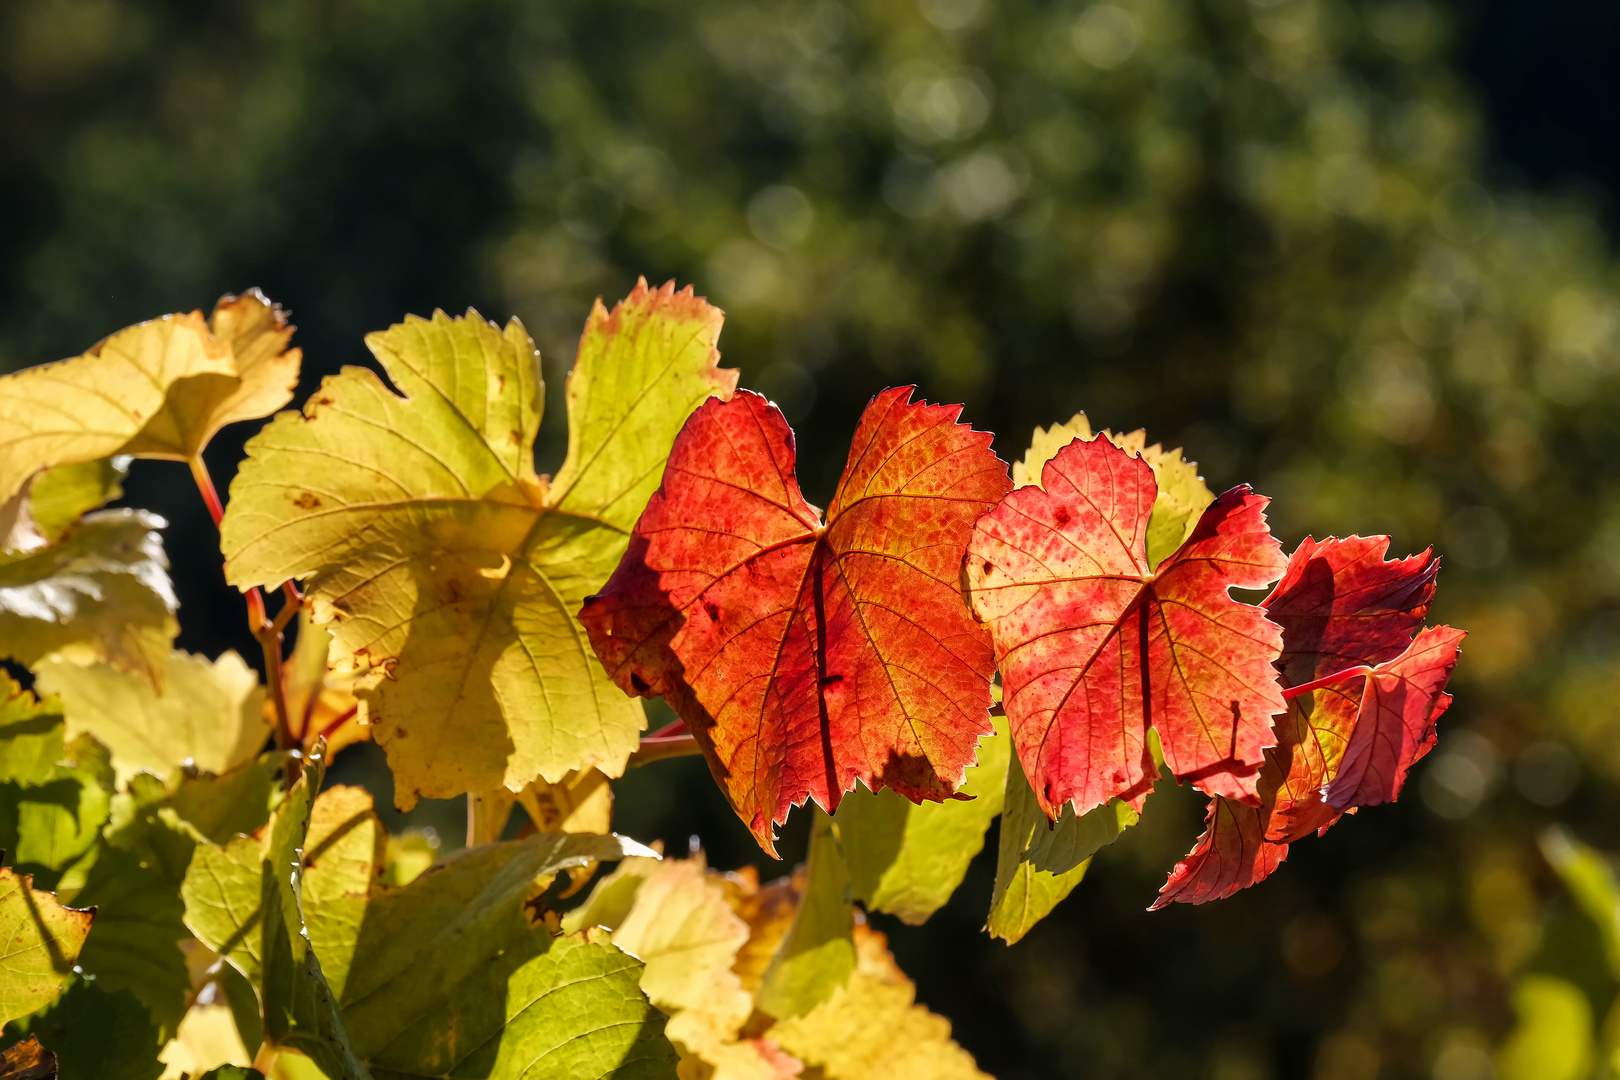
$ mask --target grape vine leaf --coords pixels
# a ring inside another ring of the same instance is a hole
[[[0,1080],[57,1080],[57,1060],[54,1054],[40,1046],[36,1038],[32,1036],[0,1052]]]
[[[265,1040],[307,1053],[331,1080],[369,1080],[369,1074],[355,1054],[306,928],[302,903],[305,846],[314,799],[324,776],[323,746],[307,757],[300,777],[264,828],[256,835],[239,837],[222,847],[202,843],[196,847],[181,888],[186,923],[200,942],[220,953],[254,985],[263,1011]]]
[[[1139,818],[1138,811],[1118,798],[1077,818],[1071,805],[1065,804],[1055,826],[1043,813],[1015,754],[1008,767],[991,907],[985,929],[1012,945],[1021,939],[1081,882],[1096,851],[1111,843]]]
[[[172,383],[161,406],[119,451],[143,457],[188,460],[199,455],[216,433],[229,423],[266,417],[291,401],[299,376],[302,350],[287,346],[295,328],[288,324],[286,312],[254,287],[240,296],[226,295],[219,300],[204,330],[215,349],[223,347],[231,361],[227,371],[200,374]],[[200,312],[188,317],[200,320]]]
[[[1259,785],[1261,804],[1255,808],[1212,797],[1204,834],[1171,874],[1154,907],[1176,902],[1199,903],[1222,898],[1265,878],[1286,859],[1289,844],[1328,827],[1351,805],[1372,805],[1349,799],[1335,808],[1321,794],[1343,771],[1349,747],[1395,738],[1387,749],[1404,750],[1404,757],[1357,752],[1376,778],[1404,777],[1406,768],[1428,747],[1402,741],[1406,720],[1428,730],[1417,742],[1432,745],[1433,721],[1450,701],[1440,690],[1455,661],[1461,633],[1444,628],[1418,633],[1432,602],[1440,562],[1428,551],[1396,561],[1386,559],[1389,537],[1354,537],[1305,540],[1290,558],[1286,573],[1263,603],[1270,618],[1284,629],[1279,681],[1286,690],[1326,682],[1308,691],[1291,693],[1287,712],[1277,723],[1278,746],[1268,750]],[[1420,693],[1408,680],[1412,675],[1425,681]],[[1385,688],[1368,696],[1369,678]],[[1384,716],[1399,697],[1401,706],[1392,717]],[[1368,768],[1357,768],[1355,776],[1367,780]],[[1386,731],[1391,718],[1397,730]]]
[[[838,844],[835,823],[824,813],[817,812],[812,825],[806,884],[799,896],[794,918],[764,973],[755,997],[758,1010],[779,1019],[802,1015],[827,999],[836,989],[847,982],[856,964],[856,951],[852,935],[855,924],[848,875]]]
[[[912,1077],[928,1077],[932,1080],[990,1080],[969,1054],[950,1038],[951,1023],[915,1003],[915,988],[890,956],[884,936],[863,924],[855,929],[856,967],[846,985],[834,990],[830,997],[805,1015],[777,1022],[768,1033],[788,1053],[799,1058],[829,1080],[905,1080]]]
[[[230,1007],[222,1003],[198,1003],[187,1011],[173,1040],[167,1043],[160,1056],[167,1074],[201,1077],[222,1067],[241,1067],[251,1063],[253,1055],[246,1047],[238,1031]]]
[[[0,846],[11,863],[31,874],[37,886],[55,890],[60,879],[96,847],[110,813],[114,777],[102,747],[87,738],[65,743],[60,705],[53,698],[39,701],[0,671]]]
[[[0,868],[0,1026],[41,1010],[60,995],[74,977],[74,969],[91,926],[93,913],[63,908],[51,893],[35,889],[31,878],[8,867]]]
[[[543,396],[535,347],[515,319],[504,332],[478,317],[412,319],[366,339],[399,394],[366,369],[351,368],[325,381],[302,415],[284,412],[250,441],[221,530],[229,580],[241,588],[306,578],[317,621],[334,624],[333,659],[340,669],[370,673],[359,692],[396,775],[396,802],[499,788],[518,790],[539,776],[552,783],[585,766],[619,776],[645,722],[641,707],[614,691],[591,653],[574,614],[585,596],[608,577],[687,413],[710,395],[730,395],[737,373],[717,367],[720,313],[688,290],[648,289],[643,281],[610,315],[598,302],[587,322],[568,387],[569,455],[554,482],[535,474],[531,452]]]
[[[165,317],[129,327],[110,336],[80,356],[0,376],[0,505],[11,501],[35,473],[55,466],[88,462],[118,454],[162,408],[170,389],[178,382],[200,376],[232,378],[236,374],[229,345],[214,338],[199,312]]]
[[[1281,631],[1260,609],[1231,598],[1230,587],[1258,588],[1278,579],[1286,563],[1264,520],[1266,500],[1240,485],[1208,506],[1187,541],[1154,570],[1148,567],[1145,536],[1158,491],[1149,463],[1101,438],[1073,441],[1043,466],[1042,485],[1018,488],[976,523],[963,570],[975,614],[989,629],[1004,682],[1004,703],[1017,751],[1043,813],[1055,820],[1062,803],[1072,801],[1081,816],[1117,796],[1139,808],[1158,772],[1146,743],[1149,726],[1158,732],[1166,762],[1178,780],[1252,804],[1264,748],[1272,743],[1272,717],[1286,709],[1272,666],[1281,649]]]
[[[59,1075],[69,1080],[88,1077],[97,1080],[158,1080],[164,1069],[159,1057],[163,1041],[145,1006],[127,990],[108,991],[89,979],[75,978],[64,994],[44,1009],[18,1022],[12,1030],[32,1035],[57,1055]],[[95,1032],[93,1039],[84,1037],[85,1032]]]
[[[996,734],[980,740],[977,765],[969,767],[959,793],[972,799],[912,804],[888,789],[873,793],[860,788],[844,797],[835,816],[842,854],[849,873],[854,898],[870,909],[891,914],[912,925],[921,925],[947,902],[962,882],[992,820],[1003,811],[1011,743],[1004,716],[995,717]]]
[[[620,837],[552,833],[460,851],[401,889],[385,885],[386,839],[365,792],[356,788],[334,788],[321,794],[312,813],[303,896],[309,934],[356,1050],[378,1076],[473,1075],[498,1080],[527,1074],[563,1077],[662,1076],[673,1070],[673,1052],[662,1037],[663,1021],[637,988],[641,964],[590,934],[553,938],[528,904],[560,870],[652,852]]]
[[[154,685],[161,685],[164,666],[178,627],[175,615],[178,603],[167,573],[167,561],[158,531],[166,526],[163,519],[146,511],[123,509],[88,514],[55,543],[25,551],[0,553],[0,655],[30,666],[53,652],[80,665],[105,661],[120,670],[139,673]]]
[[[35,528],[47,543],[56,543],[87,513],[122,495],[122,481],[126,477],[132,458],[126,454],[87,462],[57,467],[36,474],[28,489],[28,514]]]
[[[120,784],[142,771],[168,776],[182,766],[216,774],[229,773],[253,759],[269,739],[270,727],[264,716],[264,691],[255,672],[233,651],[228,650],[212,663],[203,657],[177,651],[168,655],[161,694],[145,681],[105,665],[86,667],[47,657],[34,668],[40,691],[60,697],[70,738],[87,732],[109,749]]]
[[[671,1016],[665,1033],[695,1072],[707,1067],[728,1080],[777,1077],[780,1061],[756,1040],[738,1038],[740,1030],[749,1017],[755,1002],[733,969],[738,951],[750,936],[750,927],[732,910],[723,879],[708,870],[701,858],[644,862],[636,869],[644,873],[629,905],[611,927],[613,944],[645,963],[640,985],[651,1001]],[[622,893],[622,887],[608,886],[606,894]]]
[[[1165,451],[1160,444],[1148,445],[1144,428],[1118,435],[1106,429],[1100,435],[1150,464],[1158,490],[1147,525],[1146,550],[1149,569],[1154,569],[1185,542],[1214,497],[1197,472],[1197,464],[1185,460],[1180,449]],[[1023,459],[1012,466],[1012,479],[1015,487],[1040,486],[1044,464],[1076,438],[1089,441],[1097,437],[1083,411],[1064,424],[1035,429],[1030,446]]]
[[[608,649],[603,663],[636,690],[684,684],[697,708],[682,713],[733,807],[766,851],[774,854],[774,829],[793,807],[811,798],[830,812],[858,779],[872,791],[886,786],[915,801],[952,797],[990,724],[992,660],[988,640],[962,604],[959,565],[973,521],[1007,490],[1006,466],[990,450],[990,437],[957,422],[961,407],[910,402],[913,387],[879,393],[863,414],[825,524],[799,492],[792,432],[776,407],[752,392],[704,404],[689,419],[672,449],[662,482],[635,529],[648,542],[643,559],[684,621],[662,645],[669,622],[623,652]],[[623,609],[592,615],[593,600],[583,613],[599,642],[618,629],[617,615],[647,630],[658,612]],[[644,659],[666,663],[664,670],[626,671]],[[627,570],[616,580],[634,586],[638,575]]]

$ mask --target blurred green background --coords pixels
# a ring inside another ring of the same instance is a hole
[[[1325,0],[620,0],[258,0],[12,0],[0,9],[0,370],[72,355],[120,326],[256,284],[293,310],[307,358],[301,397],[343,363],[369,363],[360,335],[436,306],[521,317],[542,348],[551,399],[542,459],[561,461],[561,380],[592,297],[621,297],[639,275],[691,284],[729,312],[722,352],[798,426],[807,496],[826,503],[859,409],[881,387],[915,380],[929,400],[954,400],[1014,460],[1034,427],[1086,410],[1094,422],[1185,446],[1216,490],[1246,480],[1270,496],[1278,536],[1390,532],[1397,554],[1434,544],[1446,558],[1434,619],[1470,630],[1439,749],[1414,772],[1406,797],[1299,845],[1273,879],[1226,902],[1147,915],[1144,908],[1201,828],[1202,800],[1168,787],[1054,916],[1012,949],[980,934],[993,860],[982,857],[952,905],[921,930],[879,919],[926,1004],[952,1018],[958,1039],[997,1077],[1474,1080],[1606,1075],[1616,986],[1599,936],[1536,848],[1552,822],[1601,850],[1620,851],[1620,294],[1604,218],[1620,172],[1612,121],[1620,7],[1595,1],[1493,0],[1460,12],[1426,3]],[[139,462],[127,499],[168,515],[187,649],[255,655],[236,596],[222,584],[212,528],[180,467]],[[718,867],[765,861],[693,759],[640,769],[619,785],[619,829],[680,848],[698,833]],[[338,775],[384,783],[374,747],[340,758]],[[223,483],[252,425],[217,439],[209,459]],[[459,829],[453,806],[422,817]],[[1548,1031],[1567,1061],[1537,1049]]]

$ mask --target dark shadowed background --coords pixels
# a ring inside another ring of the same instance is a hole
[[[1289,548],[1306,533],[1390,532],[1398,554],[1435,544],[1446,559],[1434,618],[1470,630],[1439,749],[1416,770],[1406,797],[1298,845],[1273,879],[1226,902],[1147,915],[1144,908],[1201,828],[1202,800],[1168,785],[1056,914],[1012,949],[980,933],[994,858],[981,857],[953,903],[921,930],[879,920],[925,1003],[951,1018],[958,1039],[997,1077],[1486,1080],[1514,1021],[1513,986],[1531,971],[1576,985],[1600,1026],[1617,989],[1534,841],[1554,821],[1601,848],[1620,851],[1620,308],[1612,246],[1620,156],[1612,114],[1620,86],[1620,6],[1595,0],[1479,0],[1463,11],[1411,0],[794,0],[587,3],[574,0],[264,0],[250,5],[153,0],[14,0],[0,8],[0,371],[73,355],[118,327],[256,284],[294,312],[306,358],[299,400],[343,364],[370,364],[361,335],[434,307],[520,317],[541,346],[550,393],[542,462],[561,461],[561,380],[592,298],[623,296],[639,274],[691,284],[729,312],[721,349],[747,385],[775,397],[799,431],[807,496],[825,505],[861,406],[883,386],[914,381],[929,400],[960,401],[1008,460],[1021,456],[1031,429],[1086,409],[1094,422],[1184,446],[1216,490],[1246,480],[1273,498],[1271,521]],[[223,584],[213,529],[181,466],[137,462],[125,499],[168,516],[186,649],[256,655],[237,596]],[[720,868],[765,862],[695,759],[638,769],[619,784],[618,829],[682,849],[696,833]],[[340,757],[335,778],[386,784],[374,746]],[[253,424],[217,438],[208,459],[223,484]],[[417,814],[454,843],[460,810],[440,805]],[[802,814],[784,854],[803,853]]]

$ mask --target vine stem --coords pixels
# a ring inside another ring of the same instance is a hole
[[[279,1048],[267,1039],[261,1043],[252,1063],[252,1067],[265,1076],[269,1076],[279,1056]]]
[[[267,680],[274,708],[276,746],[281,751],[299,749],[300,743],[292,734],[283,684],[281,648],[285,626],[304,601],[290,580],[282,586],[285,598],[282,608],[273,621],[267,615],[265,598],[261,589],[255,585],[245,593],[249,628],[263,650]],[[192,476],[217,528],[222,524],[224,508],[201,454],[194,454],[188,460]],[[288,783],[294,783],[301,769],[299,759],[294,757],[289,760]]]
[[[627,764],[627,769],[670,758],[699,755],[701,751],[695,738],[690,733],[670,736],[655,736],[642,739],[637,750],[630,755]]]
[[[1313,681],[1283,689],[1283,700],[1291,700],[1313,691],[1343,680],[1369,674],[1373,669],[1367,665],[1357,665],[1328,674]]]

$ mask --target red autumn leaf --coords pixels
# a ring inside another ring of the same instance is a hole
[[[1372,804],[1347,800],[1336,808],[1323,801],[1322,788],[1343,771],[1348,746],[1367,741],[1378,725],[1367,709],[1363,694],[1371,676],[1409,688],[1404,676],[1420,678],[1413,661],[1435,652],[1412,641],[1431,604],[1439,565],[1429,551],[1397,561],[1385,561],[1389,537],[1353,537],[1319,542],[1307,538],[1290,558],[1287,572],[1264,603],[1270,617],[1284,628],[1284,644],[1279,666],[1290,708],[1277,724],[1278,746],[1268,751],[1260,782],[1262,804],[1258,809],[1212,798],[1204,835],[1171,874],[1154,907],[1174,902],[1200,903],[1225,897],[1268,876],[1286,857],[1289,844],[1313,832],[1324,832],[1346,808]],[[1438,693],[1450,666],[1436,680],[1431,671],[1424,686],[1432,692],[1422,705],[1405,689],[1391,689],[1431,724],[1450,698]],[[1366,756],[1375,778],[1390,773],[1381,756]],[[1405,759],[1404,770],[1420,753]],[[1419,641],[1438,631],[1424,631]],[[1456,636],[1450,654],[1454,664]]]
[[[1436,721],[1453,700],[1443,689],[1455,666],[1464,632],[1444,626],[1422,630],[1404,654],[1394,660],[1375,666],[1365,677],[1365,689],[1357,723],[1337,772],[1323,793],[1324,802],[1338,810],[1395,801],[1411,766],[1436,744]]]
[[[1240,485],[1210,504],[1186,543],[1151,572],[1144,542],[1157,488],[1149,464],[1101,438],[1071,442],[1044,466],[1041,486],[1020,487],[977,523],[964,568],[975,614],[990,630],[1003,680],[1004,704],[1021,760],[1043,811],[1054,818],[1063,803],[1072,800],[1079,815],[1120,796],[1139,808],[1157,775],[1147,744],[1147,727],[1157,729],[1165,761],[1177,778],[1211,792],[1253,803],[1265,748],[1272,744],[1272,717],[1285,709],[1273,664],[1281,652],[1281,631],[1260,608],[1230,598],[1229,587],[1259,588],[1277,579],[1286,564],[1262,514],[1267,501]]]
[[[889,389],[872,400],[863,416],[825,524],[797,487],[793,434],[775,406],[753,393],[707,402],[688,419],[669,457],[662,484],[636,526],[645,567],[655,573],[668,608],[659,608],[644,572],[627,563],[581,613],[604,665],[635,693],[691,694],[682,713],[728,798],[767,852],[790,807],[811,798],[830,812],[858,778],[874,791],[885,786],[914,801],[950,798],[976,755],[977,738],[990,732],[992,653],[986,635],[973,621],[960,594],[960,565],[973,522],[1008,490],[1007,467],[990,451],[990,437],[957,423],[960,407],[910,403],[910,388]]]

